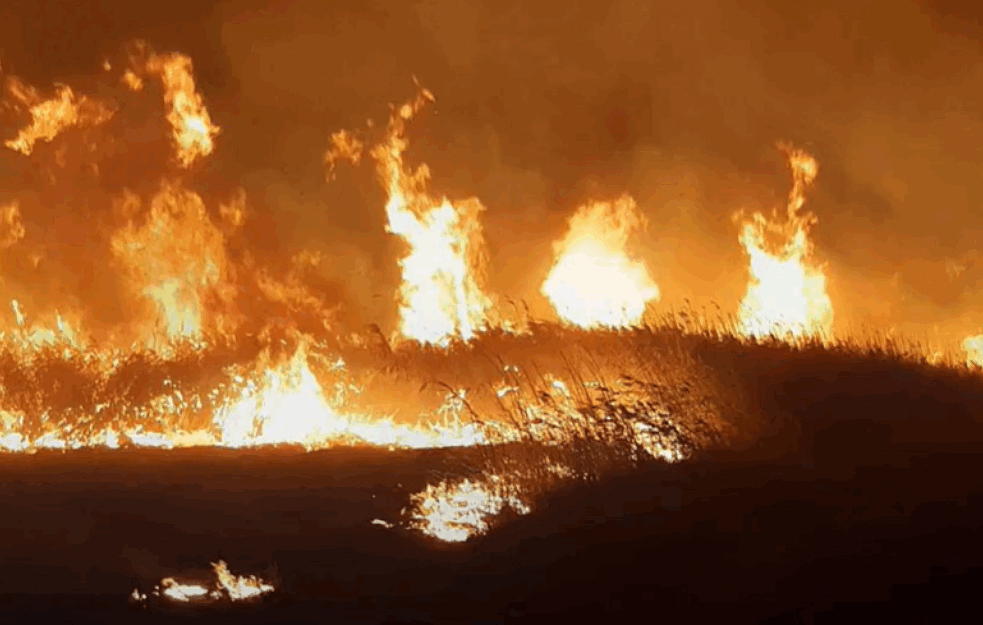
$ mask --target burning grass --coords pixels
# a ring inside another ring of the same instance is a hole
[[[254,575],[244,576],[233,575],[223,560],[211,564],[213,578],[209,580],[164,578],[147,595],[135,587],[130,596],[131,603],[146,607],[150,598],[160,602],[201,606],[228,603],[255,602],[275,591],[279,579],[275,567],[271,568],[272,575],[268,581]]]
[[[644,211],[630,196],[593,199],[572,214],[565,237],[554,243],[554,265],[540,289],[564,324],[505,318],[499,296],[487,291],[488,261],[479,198],[453,202],[430,191],[430,167],[408,164],[409,125],[436,97],[418,84],[417,96],[392,110],[387,124],[334,133],[324,160],[331,181],[341,160],[356,166],[368,155],[385,195],[386,232],[400,238],[400,284],[394,293],[399,322],[393,335],[341,327],[337,302],[317,284],[320,256],[307,250],[264,264],[251,254],[244,233],[252,210],[242,189],[216,199],[191,186],[198,178],[187,174],[215,151],[220,134],[197,87],[190,57],[134,43],[121,72],[106,68],[120,83],[98,100],[61,85],[48,96],[12,76],[5,80],[6,103],[22,128],[3,145],[49,173],[52,184],[81,152],[66,151],[71,142],[85,139],[84,163],[96,179],[116,165],[110,145],[131,141],[125,127],[153,109],[158,142],[168,147],[166,161],[88,201],[109,203],[102,250],[111,258],[126,314],[98,340],[89,335],[81,311],[28,311],[11,298],[16,324],[0,337],[0,448],[19,452],[99,446],[301,446],[308,450],[355,443],[398,448],[465,447],[460,465],[413,496],[395,522],[427,534],[458,542],[485,532],[499,519],[533,510],[548,493],[571,483],[592,483],[608,476],[725,449],[779,455],[795,448],[816,411],[831,410],[828,397],[845,379],[858,404],[876,412],[881,394],[910,397],[903,410],[928,411],[944,397],[935,387],[915,397],[911,388],[893,386],[892,375],[964,390],[975,398],[978,369],[923,346],[876,334],[836,338],[823,265],[815,258],[810,233],[817,217],[801,210],[820,169],[813,156],[782,143],[793,178],[785,211],[734,215],[750,265],[747,289],[734,318],[687,310],[644,321],[663,294],[646,264],[632,255],[631,238],[648,224]],[[39,243],[17,200],[3,202],[0,247],[12,252]],[[975,424],[975,413],[964,403],[955,411]],[[967,338],[965,348],[975,361],[978,341]]]

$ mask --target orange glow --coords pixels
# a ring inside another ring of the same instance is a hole
[[[832,329],[832,306],[826,291],[826,279],[822,268],[811,264],[812,246],[808,233],[816,218],[811,214],[798,213],[805,201],[805,191],[815,178],[819,169],[816,160],[801,150],[783,147],[788,154],[794,182],[787,209],[787,219],[783,222],[769,219],[757,212],[744,222],[739,240],[749,257],[750,278],[747,291],[740,307],[740,328],[746,336],[761,337],[770,335],[798,337],[821,335],[828,336]]]
[[[659,289],[650,276],[644,264],[631,258],[625,250],[632,232],[645,227],[645,221],[631,196],[623,196],[615,202],[595,202],[582,207],[571,217],[568,231],[563,239],[554,244],[555,263],[541,290],[550,301],[560,318],[569,323],[586,328],[602,326],[622,327],[638,324],[648,303],[661,297]]]

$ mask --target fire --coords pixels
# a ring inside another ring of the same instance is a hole
[[[405,134],[406,125],[425,104],[434,100],[430,91],[422,90],[416,99],[394,110],[389,122],[386,140],[373,148],[370,153],[376,160],[381,180],[389,195],[386,207],[387,232],[400,236],[409,246],[408,254],[399,261],[402,273],[400,292],[400,335],[423,343],[447,345],[452,338],[470,339],[486,325],[486,316],[492,302],[479,284],[484,264],[484,244],[479,217],[484,208],[475,197],[455,204],[446,199],[437,202],[426,192],[426,183],[431,173],[425,164],[410,172],[403,163],[403,154],[408,144]],[[324,159],[330,168],[341,156],[357,163],[362,146],[346,133],[336,133],[333,138],[333,146]]]
[[[360,442],[381,446],[412,448],[479,444],[485,442],[484,433],[476,426],[458,421],[438,422],[413,426],[396,424],[390,419],[343,413],[344,391],[333,403],[310,367],[307,347],[303,342],[285,363],[266,367],[263,374],[245,383],[238,400],[218,410],[215,417],[215,425],[220,430],[221,445],[239,447],[288,443],[301,444],[310,449],[324,448],[338,442]]]
[[[164,100],[168,110],[166,116],[172,130],[172,136],[177,152],[176,157],[181,166],[187,168],[197,159],[211,154],[214,149],[214,139],[220,130],[212,121],[201,96],[197,91],[191,59],[183,54],[158,54],[148,51],[145,44],[139,43],[131,59],[132,69],[124,73],[123,82],[130,88],[137,91],[144,88],[140,73],[159,77],[164,90]]]
[[[163,329],[167,342],[183,339],[196,341],[202,339],[208,302],[225,303],[227,309],[234,297],[230,269],[226,260],[224,235],[212,222],[200,197],[174,183],[166,182],[150,202],[149,214],[144,222],[138,226],[135,218],[141,203],[137,196],[128,193],[118,204],[117,211],[130,218],[128,223],[113,235],[112,250],[123,266],[138,294],[153,305],[156,310],[151,327]],[[229,329],[227,320],[214,313],[213,328]],[[220,305],[211,310],[222,310]]]
[[[7,81],[7,90],[13,100],[15,109],[25,110],[30,115],[31,123],[20,130],[16,137],[5,142],[5,146],[26,156],[30,155],[38,141],[51,142],[63,131],[73,126],[82,127],[99,125],[109,120],[115,114],[115,109],[108,104],[77,94],[68,86],[58,85],[53,96],[47,99],[42,98],[37,90],[14,77],[9,77]]]
[[[832,328],[832,306],[826,291],[826,278],[822,269],[811,264],[812,246],[808,233],[817,218],[810,213],[798,213],[805,202],[805,191],[817,175],[818,165],[815,159],[803,151],[782,146],[788,155],[793,174],[793,187],[790,193],[786,221],[769,220],[758,212],[743,224],[740,241],[749,257],[750,278],[747,292],[740,306],[740,329],[745,335],[754,337],[789,334],[793,337],[828,335]]]
[[[328,168],[328,176],[331,180],[334,176],[334,171],[338,162],[342,160],[349,160],[354,166],[360,162],[364,147],[363,143],[356,138],[349,132],[344,130],[333,133],[332,138],[332,148],[325,154],[324,161]]]
[[[207,581],[179,581],[172,577],[163,578],[151,591],[152,595],[177,603],[213,603],[225,600],[236,602],[248,601],[274,592],[275,588],[273,584],[256,576],[235,576],[230,572],[226,563],[221,561],[211,564],[215,579]],[[144,605],[148,597],[136,587],[130,595],[130,600]]]
[[[488,519],[501,513],[506,504],[521,514],[529,514],[530,507],[516,496],[494,494],[490,485],[504,481],[500,476],[490,476],[485,484],[467,479],[454,483],[444,481],[434,485],[429,485],[422,491],[411,496],[410,501],[411,514],[407,525],[412,529],[446,542],[462,542],[488,531]]]
[[[983,367],[983,334],[967,336],[963,342],[962,346],[967,355],[966,360],[967,366],[976,367]]]
[[[0,249],[9,248],[25,237],[26,232],[17,202],[8,202],[10,203],[0,204]]]
[[[596,202],[583,206],[571,217],[568,231],[563,239],[554,244],[555,264],[540,291],[550,300],[559,317],[568,323],[587,328],[602,326],[623,327],[638,323],[644,313],[647,303],[660,297],[660,292],[643,263],[632,259],[625,251],[632,232],[645,227],[645,221],[633,199],[626,195],[614,202]]]

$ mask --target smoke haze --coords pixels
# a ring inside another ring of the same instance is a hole
[[[335,180],[326,182],[323,156],[333,131],[385,124],[391,103],[402,103],[415,93],[414,76],[437,100],[409,124],[407,161],[431,166],[433,195],[480,198],[490,255],[490,292],[524,300],[542,317],[552,314],[538,290],[552,263],[552,241],[563,235],[568,217],[589,199],[611,200],[628,191],[650,223],[636,246],[663,294],[659,307],[716,301],[727,311],[735,311],[747,281],[747,264],[731,215],[738,209],[769,211],[784,204],[791,180],[777,141],[788,141],[816,156],[820,172],[806,204],[820,219],[813,231],[818,256],[825,261],[837,324],[871,323],[954,341],[983,327],[983,272],[976,249],[983,224],[981,201],[983,58],[979,15],[937,3],[837,0],[822,6],[764,0],[745,1],[528,3],[433,0],[401,4],[381,2],[172,2],[159,5],[103,1],[6,1],[0,12],[0,65],[43,91],[60,81],[91,94],[104,59],[116,63],[129,40],[142,37],[160,50],[190,55],[199,88],[221,133],[214,154],[186,177],[217,202],[243,186],[252,212],[242,243],[258,256],[283,257],[306,247],[324,252],[323,279],[351,322],[394,324],[400,241],[385,233],[384,195],[370,164],[339,167]],[[111,198],[123,190],[156,186],[163,147],[149,142],[97,177],[63,173],[55,186],[34,163],[8,150],[0,150],[0,199],[18,197],[26,229],[24,242],[0,252],[6,290],[61,299],[99,293],[101,315],[111,317],[115,285],[103,243],[112,225]],[[28,259],[42,250],[53,260],[41,274]],[[2,128],[3,141],[17,128]]]

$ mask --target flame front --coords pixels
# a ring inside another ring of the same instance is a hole
[[[770,220],[756,212],[743,226],[739,240],[749,257],[750,278],[747,291],[740,305],[740,327],[746,336],[790,335],[795,338],[830,334],[832,327],[832,305],[826,291],[826,278],[822,269],[811,264],[812,246],[808,233],[816,218],[811,214],[798,214],[805,201],[805,191],[817,175],[818,165],[814,158],[802,151],[782,146],[788,154],[793,174],[793,188],[790,193],[786,221]]]
[[[540,291],[550,300],[559,317],[569,323],[586,328],[602,326],[623,327],[638,323],[645,311],[647,303],[660,297],[659,289],[648,273],[644,264],[629,257],[626,248],[630,235],[636,230],[644,227],[645,221],[633,199],[626,195],[614,202],[595,202],[580,208],[570,220],[568,232],[563,239],[554,245],[556,262]]]
[[[226,563],[222,560],[212,564],[213,580],[205,581],[179,581],[172,577],[163,578],[151,592],[154,596],[161,597],[175,603],[212,603],[224,600],[235,602],[248,601],[274,592],[275,588],[273,584],[255,576],[236,576],[231,573]],[[131,601],[142,604],[146,604],[147,596],[135,588],[129,597]]]

